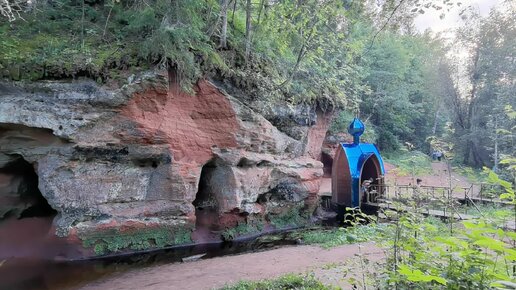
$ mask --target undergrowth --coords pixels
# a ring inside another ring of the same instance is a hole
[[[380,235],[390,231],[388,224],[369,224],[367,225],[359,225],[347,228],[329,229],[320,229],[304,232],[302,235],[302,240],[307,244],[317,244],[324,248],[330,248],[342,245],[358,243],[370,241],[376,241]]]
[[[452,168],[454,172],[462,176],[464,176],[472,183],[481,183],[486,181],[486,176],[483,172],[482,170],[464,166],[455,166]]]
[[[81,238],[85,248],[89,248],[93,247],[95,254],[100,255],[104,255],[119,252],[123,250],[143,250],[153,248],[161,248],[172,245],[185,244],[191,242],[191,230],[183,229],[172,230],[167,228],[145,228],[132,231],[124,231],[124,232],[114,229],[87,235]]]
[[[264,226],[262,221],[255,221],[254,222],[244,223],[240,223],[235,227],[224,230],[221,235],[222,235],[223,240],[228,241],[229,241],[233,240],[238,237],[247,235],[261,232],[262,231]]]
[[[307,275],[289,274],[276,279],[272,279],[257,281],[241,281],[234,285],[226,286],[220,289],[223,290],[261,290],[284,289],[308,289],[319,290],[336,289],[329,286],[324,285],[313,276],[311,275]]]
[[[285,228],[290,227],[303,226],[307,224],[309,217],[308,213],[302,211],[302,206],[295,206],[283,213],[275,215],[269,215],[268,217],[272,225],[273,225],[277,228]]]

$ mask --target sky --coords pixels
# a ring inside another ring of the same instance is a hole
[[[432,9],[428,9],[425,13],[418,16],[415,20],[415,24],[418,30],[422,32],[429,28],[434,32],[440,32],[450,28],[454,28],[461,25],[459,13],[464,7],[473,6],[479,12],[481,16],[489,15],[490,9],[502,2],[502,0],[456,0],[456,2],[460,2],[463,4],[459,7],[455,5],[449,12],[446,12],[445,18],[441,20],[439,17],[442,11],[436,11]],[[439,3],[443,1],[435,1]]]

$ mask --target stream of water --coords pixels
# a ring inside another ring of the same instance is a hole
[[[12,258],[0,261],[0,289],[29,290],[52,290],[75,289],[93,281],[128,271],[170,263],[181,262],[183,258],[201,254],[205,254],[203,259],[227,255],[231,255],[263,250],[286,245],[293,245],[298,242],[292,233],[296,230],[287,230],[230,242],[218,242],[169,248],[161,250],[107,257],[93,260],[67,261],[56,261],[51,259],[33,258]]]

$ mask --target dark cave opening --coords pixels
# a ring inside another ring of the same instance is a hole
[[[17,155],[15,159],[6,164],[4,167],[0,168],[0,174],[10,176],[12,180],[20,180],[16,187],[10,188],[10,191],[3,190],[3,196],[10,199],[14,207],[4,217],[15,215],[20,219],[35,217],[53,217],[58,213],[48,203],[40,191],[38,185],[38,176],[35,171],[34,166],[28,162],[22,157]],[[8,204],[4,204],[4,206],[9,206]]]
[[[207,228],[215,230],[217,229],[219,214],[219,206],[213,190],[214,189],[212,184],[214,176],[218,168],[214,160],[211,160],[202,167],[202,168],[195,200],[192,202],[195,208],[196,222],[196,228]]]
[[[332,175],[333,159],[330,155],[324,152],[322,152],[321,155],[321,161],[323,164],[323,169],[324,177],[331,178]]]
[[[378,160],[375,155],[371,155],[366,161],[363,165],[361,172],[360,181],[360,185],[366,180],[371,179],[372,181],[368,189],[369,197],[362,195],[361,198],[361,202],[375,201],[374,200],[381,188],[378,186],[382,184],[382,179],[380,165]]]

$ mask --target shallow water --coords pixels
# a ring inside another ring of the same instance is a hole
[[[220,256],[237,254],[262,250],[285,245],[293,245],[297,243],[297,239],[292,235],[293,231],[282,231],[261,236],[257,236],[231,242],[219,242],[170,248],[149,252],[128,254],[117,256],[106,257],[94,260],[66,261],[61,262],[42,258],[11,258],[1,261],[0,272],[0,289],[33,290],[51,290],[74,289],[101,278],[131,270],[170,263],[181,262],[183,258],[201,254],[206,254],[201,258],[205,259]]]

